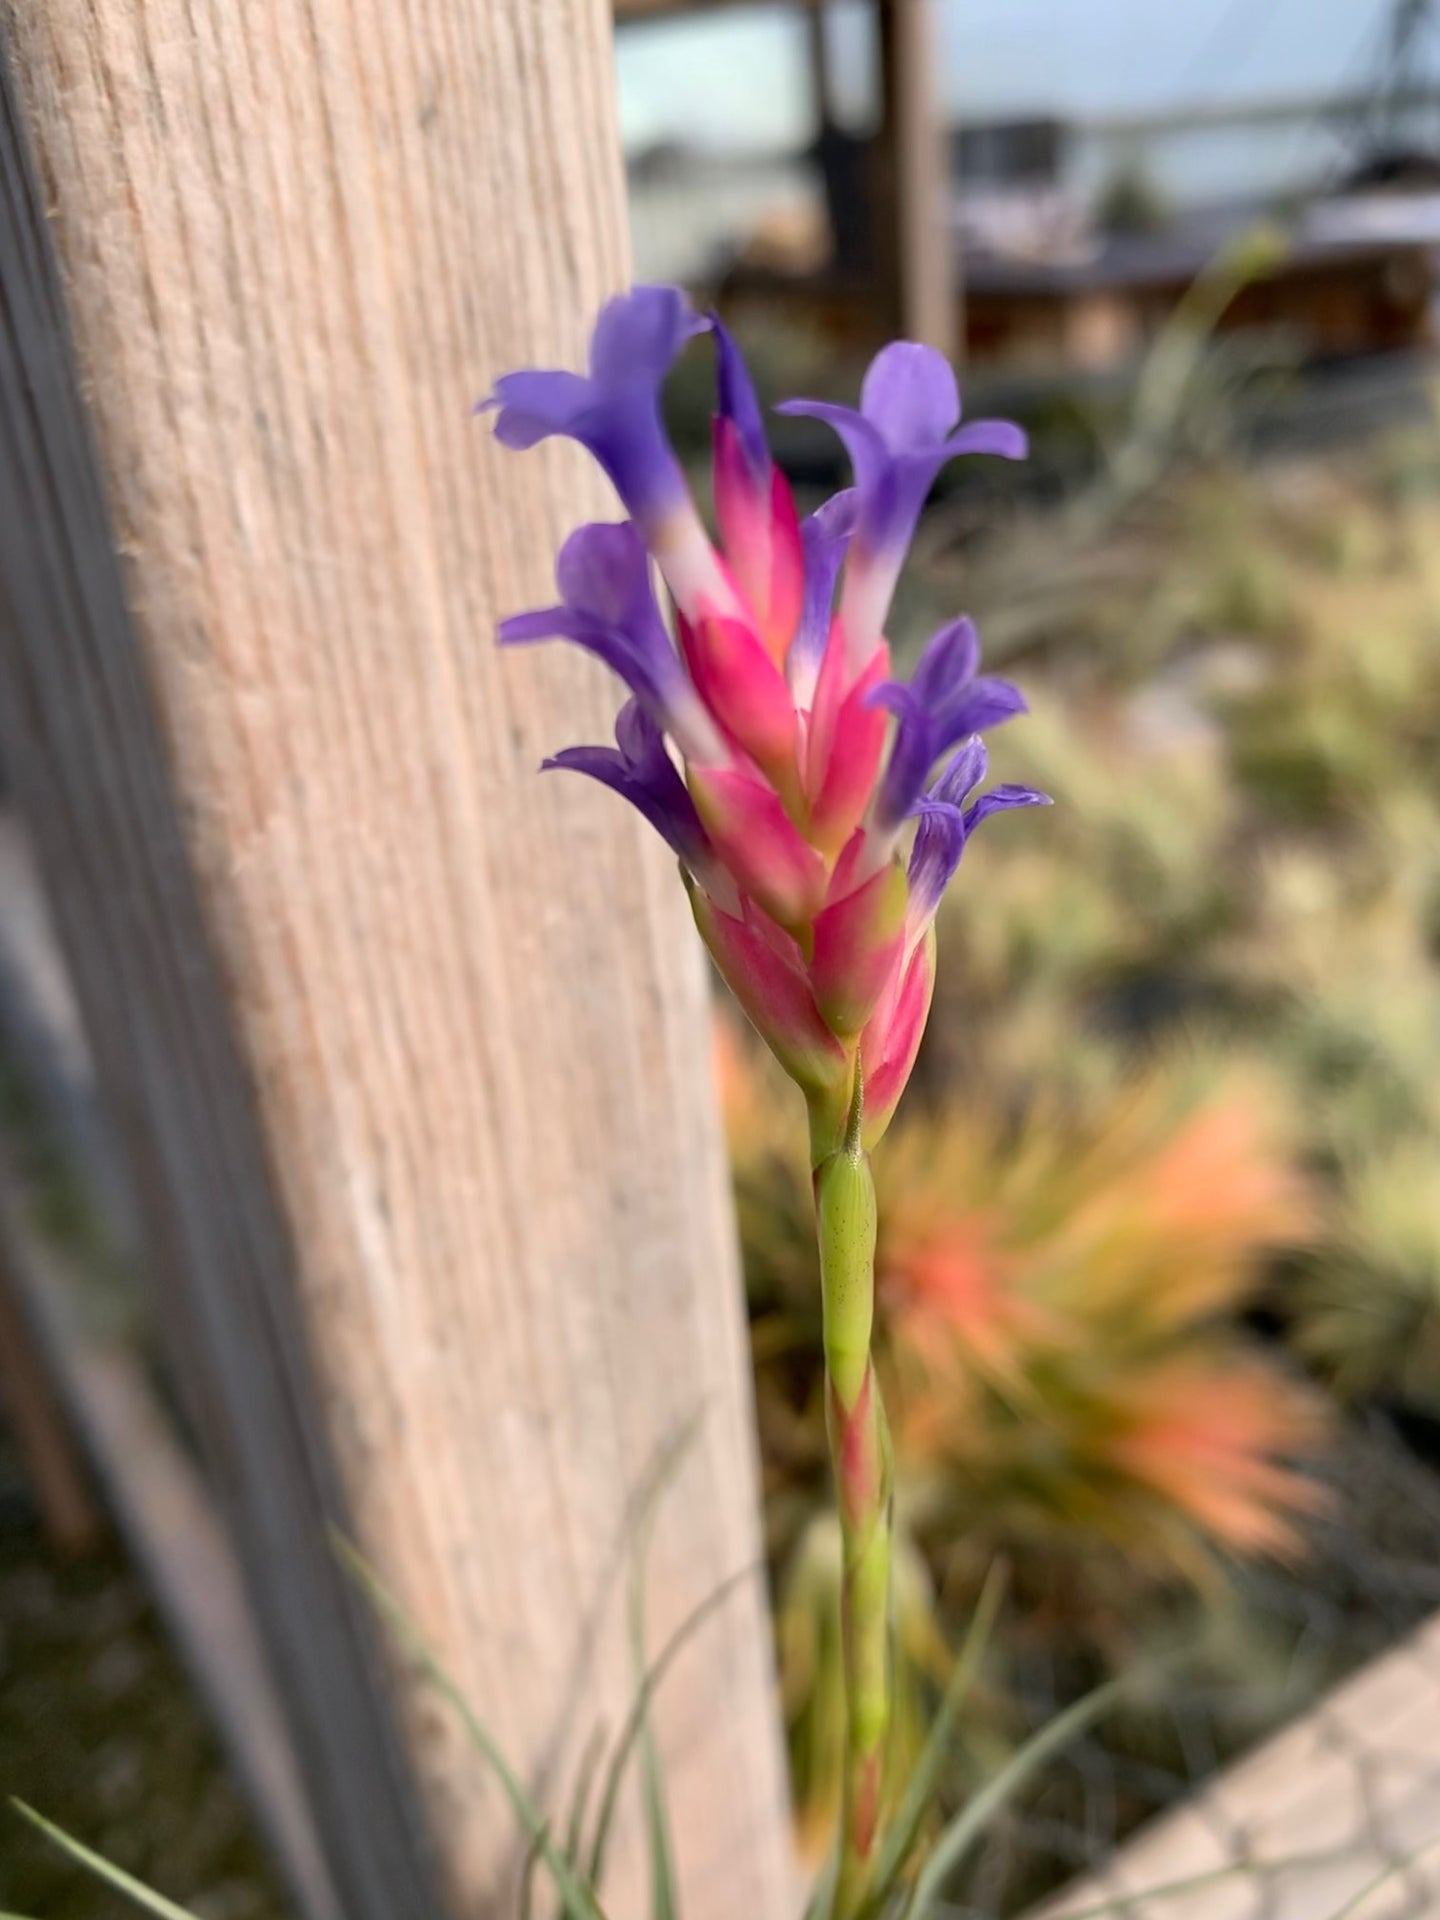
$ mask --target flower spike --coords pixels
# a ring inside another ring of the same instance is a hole
[[[935,986],[936,910],[972,832],[988,814],[1045,803],[1032,788],[1000,785],[976,797],[988,765],[980,734],[1026,709],[1009,682],[979,674],[979,639],[969,620],[952,621],[930,639],[907,682],[892,677],[884,625],[904,551],[938,469],[963,451],[1022,455],[1024,435],[1003,421],[961,427],[954,375],[931,349],[900,342],[871,363],[857,410],[801,401],[788,408],[830,421],[849,449],[856,483],[801,523],[766,442],[761,411],[741,355],[719,320],[709,322],[716,346],[715,497],[723,559],[701,524],[660,421],[660,386],[677,352],[704,326],[674,289],[640,288],[605,307],[592,338],[588,375],[536,371],[501,378],[489,402],[501,442],[519,448],[560,433],[587,445],[618,488],[630,522],[581,528],[563,547],[557,568],[560,604],[502,622],[506,644],[564,637],[606,662],[629,687],[612,747],[569,747],[545,762],[606,784],[640,810],[679,857],[696,924],[722,977],[808,1105],[822,1283],[828,1418],[844,1542],[847,1786],[832,1920],[855,1920],[872,1906],[888,1714],[889,1446],[873,1359],[875,1200],[868,1152],[885,1131],[913,1071]],[[673,643],[650,588],[653,559],[675,598],[677,641]],[[914,827],[908,861],[899,844]]]
[[[1005,421],[962,426],[955,376],[933,349],[900,341],[872,361],[856,409],[798,400],[781,411],[813,414],[835,426],[850,453],[856,480],[801,523],[766,440],[763,415],[743,355],[719,318],[700,319],[677,288],[640,286],[604,306],[591,337],[588,372],[542,371],[503,375],[487,402],[501,443],[522,448],[559,433],[586,445],[616,485],[630,520],[582,527],[563,545],[557,566],[558,604],[503,620],[498,635],[506,645],[563,637],[607,663],[629,689],[614,747],[569,747],[546,764],[583,772],[627,798],[662,834],[690,876],[697,919],[720,969],[751,1014],[780,998],[826,1029],[851,1074],[864,1068],[865,1137],[876,1138],[912,1067],[934,978],[928,930],[971,831],[988,813],[1041,803],[1031,789],[1002,786],[975,800],[986,766],[980,734],[1025,710],[1023,695],[1007,681],[979,674],[979,639],[970,620],[952,620],[929,640],[907,681],[892,677],[882,627],[902,556],[934,476],[949,458],[969,450],[1020,457],[1025,436]],[[701,525],[661,420],[660,390],[675,358],[699,332],[711,333],[716,356],[715,495],[724,559]],[[657,562],[677,602],[675,641],[651,590],[650,562]],[[834,1147],[838,1108],[828,1076],[819,1139]],[[780,1034],[768,1013],[758,1022],[774,1046]],[[809,1041],[789,1059],[815,1059]]]

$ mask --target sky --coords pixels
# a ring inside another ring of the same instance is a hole
[[[943,67],[942,98],[953,117],[985,117],[1059,110],[1093,113],[1154,109],[1206,100],[1324,91],[1362,85],[1391,0],[934,0]],[[756,4],[621,30],[617,42],[622,122],[628,149],[672,139],[719,150],[768,150],[805,143],[811,130],[804,25],[793,8]],[[866,113],[873,67],[869,0],[832,0],[836,80],[842,110],[858,120]]]

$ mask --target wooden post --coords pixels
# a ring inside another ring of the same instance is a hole
[[[11,1255],[0,1237],[0,1409],[10,1426],[28,1477],[38,1516],[55,1551],[66,1556],[81,1556],[94,1550],[104,1535],[104,1518],[93,1496],[68,1423],[41,1361],[41,1356],[16,1293]]]
[[[594,1722],[618,1729],[631,1686],[618,1619],[636,1488],[692,1414],[703,1420],[663,1516],[651,1569],[653,1639],[760,1553],[748,1371],[729,1201],[709,1076],[704,969],[672,865],[619,805],[578,780],[535,775],[543,752],[607,734],[616,689],[560,649],[501,659],[491,643],[496,614],[543,601],[558,538],[607,502],[574,449],[506,456],[469,407],[501,369],[578,361],[590,313],[627,268],[605,0],[317,0],[275,8],[216,0],[0,0],[12,86],[0,103],[0,750],[34,830],[106,1089],[136,1172],[191,1413],[236,1535],[348,1920],[499,1911],[520,1856],[512,1821],[446,1713],[407,1687],[393,1720],[366,1611],[336,1571],[324,1527],[339,1518],[401,1595],[523,1776],[556,1808]],[[673,1671],[659,1710],[689,1920],[771,1920],[793,1890],[764,1596],[753,1581],[723,1607]],[[616,1859],[615,1911],[641,1909],[635,1824]],[[89,421],[66,362],[62,282]]]
[[[882,84],[880,218],[875,225],[892,288],[892,320],[903,336],[925,342],[953,358],[957,345],[955,264],[950,231],[947,135],[936,94],[936,56],[930,0],[876,0]]]

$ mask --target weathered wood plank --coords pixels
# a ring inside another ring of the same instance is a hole
[[[1097,1873],[1080,1879],[1032,1913],[1029,1920],[1066,1920],[1072,1915],[1135,1920],[1333,1920],[1435,1920],[1440,1914],[1440,1615],[1435,1615],[1392,1650],[1378,1657],[1288,1727],[1215,1777],[1179,1807],[1146,1825]],[[1154,1892],[1194,1879],[1183,1891]]]
[[[336,1576],[322,1530],[338,1514],[402,1593],[504,1745],[545,1792],[559,1792],[592,1719],[618,1724],[629,1683],[616,1614],[634,1488],[696,1406],[706,1415],[659,1533],[652,1573],[656,1638],[758,1550],[746,1357],[721,1146],[709,1087],[701,961],[672,872],[631,822],[579,784],[534,779],[543,751],[605,730],[614,695],[582,662],[494,655],[495,615],[543,596],[557,538],[600,500],[576,455],[507,461],[468,417],[468,401],[507,365],[576,356],[588,312],[624,274],[624,219],[604,6],[598,1],[321,0],[278,10],[210,0],[9,0],[1,11],[17,89],[0,122],[0,748],[35,831],[105,1085],[136,1168],[195,1423],[238,1539],[347,1913],[355,1920],[427,1910],[430,1845],[455,1899],[497,1898],[517,1859],[509,1822],[449,1723],[411,1698],[396,1738],[359,1610]],[[681,1663],[662,1709],[688,1914],[766,1918],[787,1904],[791,1869],[763,1602],[747,1589]],[[43,247],[47,225],[60,259],[108,500],[93,470]],[[639,1877],[633,1836],[619,1857],[618,1909]],[[39,163],[39,197],[23,169],[17,102]]]

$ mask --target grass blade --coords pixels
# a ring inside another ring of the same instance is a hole
[[[548,1828],[542,1828],[542,1834],[532,1841],[528,1847],[522,1871],[518,1901],[518,1920],[533,1920],[534,1898],[534,1886],[537,1868],[542,1858],[542,1840],[549,1841]]]
[[[633,1699],[614,1752],[607,1769],[590,1857],[588,1876],[592,1884],[597,1884],[603,1865],[624,1769],[643,1727],[650,1702],[673,1662],[712,1613],[740,1586],[759,1575],[759,1564],[736,1570],[692,1610],[678,1626],[648,1670]]]
[[[550,1841],[547,1822],[504,1759],[495,1742],[409,1616],[355,1548],[336,1532],[332,1537],[337,1554],[348,1571],[393,1629],[425,1678],[456,1711],[474,1745],[498,1779],[516,1817],[549,1872],[560,1895],[566,1920],[605,1920],[595,1895]]]
[[[817,1877],[804,1912],[804,1920],[828,1920],[833,1904],[839,1868],[839,1858],[838,1847],[832,1846]]]
[[[645,1594],[650,1553],[661,1504],[699,1430],[699,1415],[691,1419],[663,1452],[639,1504],[629,1586],[628,1622],[631,1658],[637,1689],[638,1713],[634,1717],[641,1756],[642,1792],[650,1856],[652,1920],[676,1920],[673,1850],[661,1766],[648,1710],[654,1691],[646,1686]],[[589,1879],[598,1887],[604,1853],[602,1844],[598,1849],[598,1861]],[[624,1760],[612,1772],[614,1791],[607,1790],[607,1798],[612,1806]]]
[[[905,1912],[905,1920],[928,1920],[941,1896],[946,1881],[984,1831],[989,1821],[1039,1768],[1112,1704],[1128,1682],[1123,1676],[1102,1685],[1048,1722],[989,1780],[944,1831],[926,1861]]]
[[[1429,1852],[1433,1851],[1440,1841],[1430,1841],[1400,1856],[1388,1864],[1383,1871],[1363,1886],[1331,1916],[1329,1920],[1354,1920],[1373,1895],[1396,1875],[1407,1871]]]
[[[96,1877],[107,1882],[143,1909],[163,1920],[196,1920],[196,1916],[160,1895],[53,1824],[24,1802],[16,1799],[11,1803],[20,1814],[59,1848]]]
[[[663,1775],[648,1708],[650,1695],[646,1694],[640,1720],[641,1770],[651,1869],[651,1920],[676,1920],[673,1853]],[[643,1695],[646,1670],[644,1589],[651,1532],[648,1527],[638,1547],[632,1572],[630,1603],[630,1635],[632,1662],[638,1688]]]
[[[868,1916],[881,1910],[911,1855],[927,1811],[931,1805],[959,1712],[974,1682],[998,1614],[1007,1577],[1005,1568],[998,1562],[989,1570],[946,1692],[899,1808],[884,1838],[877,1864],[874,1889],[865,1907]]]
[[[582,1753],[574,1786],[564,1848],[566,1857],[578,1868],[581,1856],[585,1820],[590,1796],[605,1747],[605,1728],[601,1725],[593,1729]]]

